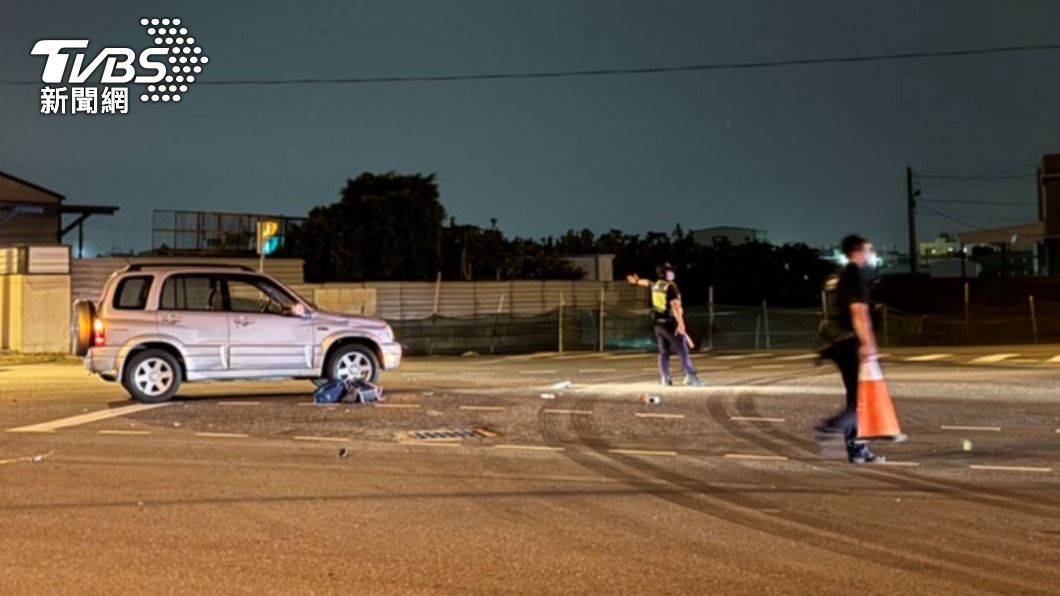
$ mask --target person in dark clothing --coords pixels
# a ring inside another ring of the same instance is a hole
[[[872,452],[865,442],[857,440],[857,413],[859,369],[862,361],[877,359],[877,348],[873,320],[873,305],[871,297],[872,271],[870,265],[874,257],[873,245],[862,236],[852,235],[842,239],[842,250],[849,262],[839,276],[835,289],[834,307],[830,324],[832,342],[820,352],[821,358],[833,361],[839,369],[846,393],[846,403],[844,409],[834,416],[821,422],[817,427],[822,439],[843,433],[848,459],[852,463],[883,463],[885,458]]]
[[[651,309],[654,322],[655,334],[659,350],[659,367],[662,384],[666,386],[673,385],[670,367],[670,357],[674,354],[679,355],[685,376],[684,383],[689,386],[698,386],[702,385],[690,356],[690,348],[694,347],[692,341],[687,335],[680,293],[675,281],[676,276],[674,268],[667,262],[656,267],[659,278],[656,282],[640,278],[635,273],[626,277],[630,284],[651,288]]]

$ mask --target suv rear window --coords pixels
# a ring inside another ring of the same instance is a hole
[[[123,310],[141,310],[145,309],[149,292],[151,287],[151,282],[153,278],[149,276],[124,277],[119,283],[113,299],[113,308]]]
[[[164,284],[160,304],[160,310],[213,311],[223,311],[223,295],[220,278],[208,275],[176,275],[168,278]]]

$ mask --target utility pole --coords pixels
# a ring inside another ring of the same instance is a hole
[[[907,203],[908,229],[909,237],[909,254],[910,272],[914,277],[918,272],[918,248],[915,213],[916,199],[913,182],[913,173],[911,168],[907,166],[906,171]]]

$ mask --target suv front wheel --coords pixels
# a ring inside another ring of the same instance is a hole
[[[122,384],[135,400],[144,403],[160,403],[170,400],[177,392],[181,383],[182,371],[179,363],[174,356],[164,350],[148,349],[137,353],[128,361],[123,375]]]
[[[337,349],[328,360],[325,372],[328,380],[338,380],[361,379],[374,383],[378,382],[381,374],[381,369],[378,358],[370,348],[357,344],[350,344]]]

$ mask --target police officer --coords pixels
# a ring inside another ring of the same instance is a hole
[[[675,353],[680,357],[683,370],[685,374],[684,383],[688,386],[702,386],[690,356],[690,349],[693,344],[687,333],[680,293],[675,281],[675,269],[668,263],[662,263],[657,268],[658,280],[653,283],[634,274],[626,276],[629,284],[651,288],[651,309],[655,325],[654,328],[659,350],[659,368],[663,386],[672,386],[673,382],[670,370],[670,356]]]
[[[858,464],[869,463],[883,463],[885,458],[870,451],[866,443],[857,439],[857,411],[859,370],[861,362],[877,358],[877,347],[873,319],[874,309],[870,294],[872,278],[873,245],[866,239],[854,234],[843,239],[841,247],[848,263],[835,282],[834,293],[834,305],[826,334],[831,343],[820,351],[822,360],[832,360],[838,367],[845,387],[846,403],[843,410],[817,425],[820,440],[843,434],[849,462]]]

